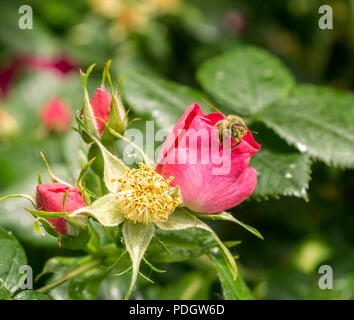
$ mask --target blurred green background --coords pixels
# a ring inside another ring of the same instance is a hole
[[[247,0],[242,1],[168,0],[125,1],[121,0],[25,1],[33,8],[33,30],[20,30],[18,26],[19,8],[25,2],[14,0],[0,3],[0,76],[2,93],[0,107],[12,116],[13,127],[0,138],[0,194],[33,192],[38,173],[44,169],[38,153],[42,149],[58,175],[72,180],[78,173],[77,155],[78,135],[73,132],[59,135],[50,135],[40,126],[39,111],[51,97],[60,96],[75,112],[81,108],[82,96],[78,67],[84,68],[93,63],[97,64],[89,85],[92,93],[99,83],[103,66],[108,59],[113,59],[112,71],[115,82],[118,74],[130,68],[138,68],[148,73],[201,89],[195,79],[195,71],[202,62],[232,47],[249,44],[264,48],[276,55],[288,66],[299,82],[307,82],[354,90],[354,0],[311,1],[305,0]],[[261,241],[242,229],[230,224],[215,224],[215,229],[223,240],[243,240],[236,250],[242,274],[257,299],[354,299],[354,259],[353,170],[343,170],[328,166],[321,162],[314,162],[311,168],[312,172],[308,200],[289,197],[261,200],[252,198],[233,210],[233,214],[262,232],[265,240]],[[0,204],[0,225],[13,232],[24,246],[35,273],[40,272],[47,258],[56,255],[68,255],[79,254],[58,249],[56,240],[48,236],[43,238],[34,231],[32,218],[22,209],[26,202],[18,200]],[[182,297],[204,299],[220,297],[220,287],[214,275],[194,261],[166,266],[171,271],[158,278],[158,285],[140,285],[143,298],[179,298],[179,291],[192,281],[200,284],[192,295]],[[320,290],[318,286],[318,267],[326,263],[334,269],[334,290]],[[14,68],[19,57],[40,57],[56,62],[65,61],[65,68],[34,65]],[[334,30],[321,30],[318,26],[318,9],[324,3],[333,7]],[[271,131],[260,125],[257,129],[259,141],[276,138]],[[107,297],[107,288],[103,287],[100,298]]]

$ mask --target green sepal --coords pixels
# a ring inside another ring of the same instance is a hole
[[[112,154],[100,141],[100,140],[93,136],[91,136],[86,127],[77,116],[77,121],[80,127],[90,136],[93,141],[99,148],[101,152],[103,158],[104,164],[104,181],[107,188],[110,192],[115,192],[115,185],[112,181],[112,179],[116,179],[124,176],[128,169],[124,162]]]
[[[261,233],[256,229],[240,221],[234,217],[229,213],[225,212],[220,212],[220,213],[208,215],[204,214],[196,214],[199,218],[215,220],[220,220],[233,222],[240,225],[248,231],[250,232],[259,238],[263,240],[265,240],[264,239]]]
[[[63,248],[69,249],[72,250],[80,250],[86,248],[87,243],[90,239],[91,234],[89,228],[84,228],[86,229],[81,229],[81,230],[78,236],[63,236],[59,245]]]
[[[93,110],[90,101],[89,95],[87,89],[87,81],[90,74],[95,65],[94,63],[93,65],[89,66],[85,73],[84,74],[80,68],[80,73],[82,84],[84,96],[84,101],[83,108],[84,112],[82,112],[83,116],[83,121],[88,130],[89,134],[97,138],[100,138],[100,136],[98,128]],[[87,140],[87,136],[83,134],[81,134],[85,142],[90,142],[88,141]]]
[[[85,188],[85,184],[83,179],[85,174],[90,167],[95,163],[96,157],[93,157],[83,166],[81,170],[78,178],[76,182],[76,186],[80,191],[83,196],[84,199],[86,204],[90,205],[91,203],[90,193],[89,193],[88,189]]]
[[[145,252],[149,245],[151,240],[153,237],[155,232],[155,228],[154,224],[133,223],[133,222],[126,220],[122,228],[123,236],[126,248],[130,256],[132,263],[132,277],[128,292],[125,297],[125,299],[129,299],[132,289],[133,289],[139,273],[140,263],[143,258]]]
[[[111,96],[111,104],[110,109],[109,118],[103,133],[101,141],[105,144],[113,141],[117,139],[114,135],[111,134],[107,127],[108,126],[120,134],[123,135],[126,129],[126,124],[127,120],[125,116],[126,112],[124,106],[120,97],[120,86],[125,77],[122,77],[118,83],[117,89],[117,93],[115,95],[113,88],[112,81],[110,76],[109,69],[111,63],[110,59],[105,65],[105,76],[107,80],[110,90]],[[121,115],[120,117],[119,112]]]
[[[117,226],[123,222],[125,218],[121,212],[119,208],[119,204],[114,194],[110,193],[97,199],[89,206],[78,209],[73,213],[77,215],[82,214],[86,214],[96,219],[102,226],[107,227],[112,227]]]
[[[50,178],[53,183],[59,183],[64,184],[71,187],[71,184],[68,183],[62,180],[56,176],[50,168],[50,167],[43,153],[43,152],[40,151],[40,154],[48,172],[48,174]],[[41,180],[40,178],[39,180]]]
[[[100,177],[104,176],[103,175],[104,169],[104,162],[102,154],[97,144],[93,143],[89,146],[88,154],[88,158],[96,158],[96,159],[92,165],[91,167],[94,172]]]
[[[59,239],[59,244],[61,248],[73,250],[80,250],[85,248],[91,236],[91,230],[88,228],[86,223],[84,223],[84,220],[87,220],[87,217],[82,217],[83,221],[76,221],[71,218],[66,221],[68,229],[68,235],[63,235],[57,232],[51,223],[43,218],[39,218],[38,220],[49,235],[53,236]]]
[[[12,195],[8,195],[0,198],[0,201],[10,198],[15,198],[19,197],[20,198],[24,198],[30,201],[35,208],[36,206],[36,197],[34,195],[26,194],[14,194]]]

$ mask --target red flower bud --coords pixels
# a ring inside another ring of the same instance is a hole
[[[92,110],[96,118],[96,122],[100,135],[102,135],[105,127],[104,121],[106,124],[108,121],[110,112],[111,98],[106,89],[102,86],[98,88],[97,88],[95,93],[91,100],[90,101],[92,108]],[[102,121],[103,118],[104,122]]]
[[[36,190],[36,201],[37,209],[42,211],[55,212],[63,212],[63,199],[65,194],[69,189],[65,202],[65,212],[72,212],[82,207],[87,206],[80,191],[78,188],[59,183],[48,183],[44,184],[37,185]],[[67,235],[68,231],[68,227],[65,217],[55,219],[46,219],[53,225],[57,232],[63,235]]]
[[[42,56],[36,56],[22,55],[13,57],[10,61],[0,65],[0,99],[4,98],[7,94],[11,86],[16,78],[23,70],[28,69],[34,70],[39,72],[44,71],[49,71],[56,72],[63,75],[67,74],[78,66],[78,62],[77,62],[68,56],[64,54],[53,58],[46,58]]]
[[[71,109],[66,105],[64,101],[59,98],[53,98],[45,105],[40,114],[40,118],[41,122],[44,126],[50,133],[57,132],[63,132],[67,131],[71,123]]]

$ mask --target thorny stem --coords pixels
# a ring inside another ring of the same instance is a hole
[[[101,264],[102,260],[98,259],[100,260],[95,260],[76,269],[70,272],[66,275],[60,279],[42,287],[35,291],[43,293],[48,291],[74,277],[92,268]]]

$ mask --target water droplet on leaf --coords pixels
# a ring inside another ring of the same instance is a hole
[[[291,173],[288,172],[285,174],[285,178],[290,179],[293,177]]]

